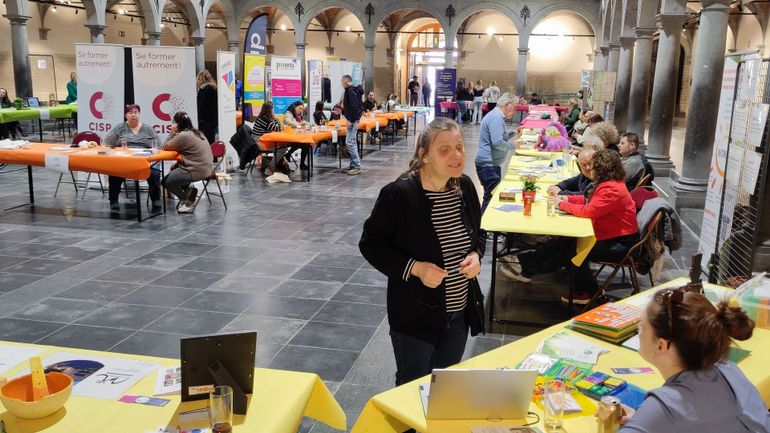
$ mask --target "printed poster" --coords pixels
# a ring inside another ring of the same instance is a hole
[[[253,115],[257,115],[265,100],[265,55],[245,54],[244,57],[244,103],[250,103],[252,106]]]
[[[715,137],[710,166],[709,178],[707,186],[707,192],[698,250],[703,254],[702,265],[704,269],[708,269],[707,265],[716,248],[718,221],[721,207],[721,203],[728,149],[730,137],[730,126],[733,115],[733,100],[736,88],[739,56],[726,56],[723,71],[717,122],[715,130]]]
[[[114,125],[124,121],[124,93],[125,67],[124,48],[120,45],[98,44],[75,44],[76,58],[76,69],[78,81],[78,132],[91,131],[103,138]]]
[[[310,109],[313,110],[317,101],[322,101],[323,66],[323,62],[319,60],[309,60],[308,63],[307,75],[308,85],[308,98]]]
[[[436,70],[434,98],[434,107],[439,107],[440,102],[455,100],[456,82],[456,69],[450,68]]]
[[[271,63],[271,76],[272,98],[274,109],[276,115],[282,115],[290,105],[296,101],[302,101],[301,66],[299,60],[294,57],[288,57],[272,56]]]
[[[239,163],[237,151],[229,144],[230,139],[236,132],[236,105],[235,82],[235,64],[236,56],[235,52],[217,51],[217,60],[218,125],[220,140],[226,143],[226,152],[223,167],[225,171],[235,170]]]
[[[134,101],[142,108],[141,117],[143,123],[151,125],[163,142],[171,130],[171,121],[174,114],[180,111],[185,111],[190,117],[194,126],[198,126],[196,97],[197,93],[196,78],[195,48],[189,47],[134,46],[132,50],[132,63],[134,86]]]

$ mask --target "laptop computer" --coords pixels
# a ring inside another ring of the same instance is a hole
[[[494,421],[504,419],[526,419],[537,374],[536,370],[465,369],[434,369],[431,378],[431,383],[419,385],[426,420],[483,419]]]
[[[39,98],[37,97],[27,97],[26,100],[29,107],[34,108],[39,108],[40,106]]]

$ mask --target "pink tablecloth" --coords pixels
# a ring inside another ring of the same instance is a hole
[[[520,124],[521,127],[536,129],[545,129],[552,120],[536,119],[524,119]]]

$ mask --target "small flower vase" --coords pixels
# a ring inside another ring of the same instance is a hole
[[[529,196],[524,196],[523,203],[524,201],[524,209],[523,214],[526,216],[531,216],[533,197]]]

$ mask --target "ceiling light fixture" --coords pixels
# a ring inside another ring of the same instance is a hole
[[[281,24],[280,28],[281,28],[282,31],[286,31],[287,29],[287,28],[286,24]]]
[[[488,27],[486,30],[486,34],[489,36],[493,36],[495,32],[495,29],[492,27]]]
[[[53,6],[52,11],[54,13],[58,12],[57,11],[57,7],[55,6]]]
[[[351,27],[350,26],[346,26],[345,30],[347,31],[345,32],[349,32],[351,31]]]

